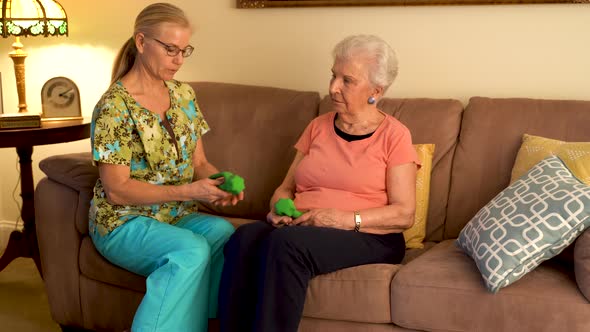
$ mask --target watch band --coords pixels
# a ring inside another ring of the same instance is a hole
[[[359,232],[360,230],[362,220],[360,215],[359,211],[354,211],[354,219],[355,225],[354,230],[355,232]]]

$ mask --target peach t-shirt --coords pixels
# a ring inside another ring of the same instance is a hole
[[[389,204],[386,189],[386,170],[394,166],[412,162],[420,166],[411,138],[409,130],[395,118],[384,113],[385,118],[370,138],[349,142],[338,136],[334,128],[335,112],[330,112],[317,117],[309,124],[294,147],[305,155],[295,170],[296,192],[294,202],[297,209],[306,210],[317,208],[334,208],[350,211],[384,206]]]

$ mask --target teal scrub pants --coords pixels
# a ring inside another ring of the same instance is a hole
[[[151,218],[141,216],[131,217],[128,221],[105,236],[101,236],[95,231],[90,234],[98,251],[112,263],[130,271],[147,277],[146,284],[146,293],[135,314],[132,327],[133,332],[152,332],[207,331],[208,319],[216,317],[219,282],[223,264],[223,248],[235,228],[223,218],[196,213],[182,218],[174,225],[163,223]]]

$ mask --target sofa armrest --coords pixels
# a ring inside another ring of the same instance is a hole
[[[587,229],[578,237],[575,243],[574,252],[574,263],[575,277],[578,287],[584,296],[590,301],[590,230]]]
[[[94,186],[98,177],[98,168],[92,164],[92,157],[90,152],[76,153],[52,156],[42,160],[39,164],[40,169],[52,180],[65,185],[78,191],[92,189]]]
[[[80,283],[79,254],[82,236],[76,228],[76,218],[80,204],[79,193],[71,188],[47,178],[43,178],[38,184],[35,193],[36,230],[45,285],[52,317],[58,323],[64,325],[80,326],[83,321],[80,302]]]
[[[79,233],[83,235],[88,233],[88,215],[89,203],[92,198],[94,186],[99,176],[98,168],[92,164],[92,155],[88,152],[52,156],[42,160],[39,164],[40,169],[46,174],[49,179],[79,193],[80,204],[75,217],[75,224]]]
[[[52,316],[57,323],[69,326],[83,326],[83,318],[80,299],[80,275],[79,256],[82,239],[88,232],[88,212],[94,186],[98,176],[98,168],[92,165],[91,153],[76,153],[49,157],[39,162],[39,167],[47,176],[38,183],[35,190],[35,209],[36,231],[38,240],[41,262],[44,274],[44,281]]]

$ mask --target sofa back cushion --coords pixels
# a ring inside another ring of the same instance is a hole
[[[555,139],[574,142],[590,141],[590,132],[586,124],[590,122],[590,101],[524,99],[520,98],[501,99],[472,97],[464,112],[460,136],[453,166],[445,232],[445,238],[456,238],[463,227],[472,217],[496,195],[508,186],[515,159],[525,133]]]
[[[294,145],[308,123],[318,114],[319,94],[315,92],[307,92],[267,87],[208,82],[189,82],[195,91],[200,108],[211,129],[203,138],[207,159],[221,171],[230,171],[245,178],[245,200],[232,207],[218,207],[208,204],[201,204],[201,211],[225,216],[258,219],[264,219],[269,209],[269,201],[274,191],[282,181],[295,155]]]
[[[431,143],[435,145],[430,186],[430,196],[425,241],[438,241],[442,240],[450,181],[451,165],[459,132],[463,107],[459,100],[447,99],[430,99],[422,98],[402,99],[384,98],[377,103],[379,108],[386,113],[392,115],[405,125],[411,131],[413,144],[426,144]],[[320,115],[331,110],[329,96],[325,96],[320,105]]]

